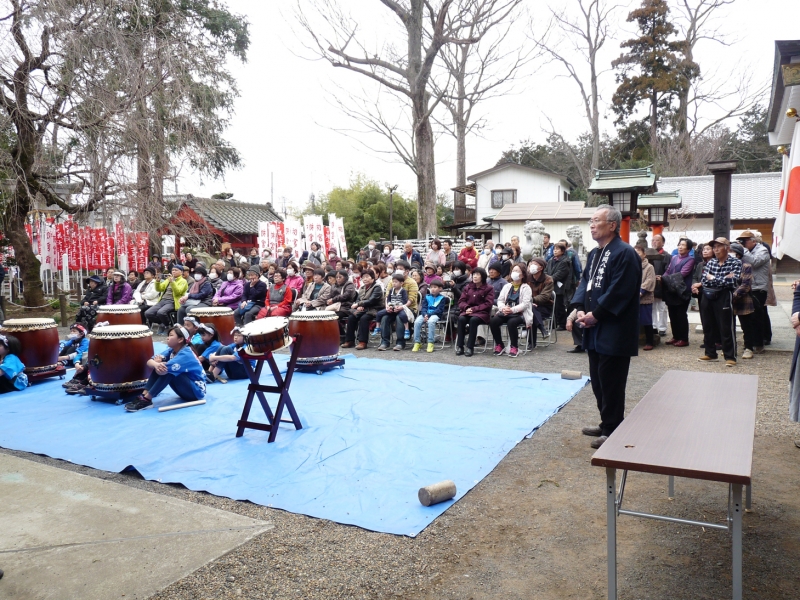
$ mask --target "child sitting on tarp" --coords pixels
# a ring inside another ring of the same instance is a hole
[[[86,337],[87,332],[86,327],[78,323],[76,323],[70,326],[70,332],[66,340],[62,340],[59,344],[59,355],[58,360],[66,366],[72,366],[80,363],[83,356],[88,350],[89,341]]]
[[[234,341],[231,345],[221,346],[216,353],[211,354],[209,358],[211,368],[207,374],[207,378],[209,382],[218,381],[222,383],[227,383],[228,379],[247,379],[247,374],[242,359],[238,356],[238,351],[244,347],[244,337],[241,329],[237,326],[231,331]],[[251,367],[255,369],[255,360],[250,360]],[[224,370],[225,376],[221,376]]]
[[[146,384],[145,389],[137,399],[126,404],[124,409],[129,412],[135,412],[153,407],[152,399],[168,386],[183,400],[189,402],[204,398],[206,391],[204,373],[197,356],[193,352],[189,346],[190,336],[187,330],[181,325],[175,325],[169,332],[167,340],[168,349],[161,353],[156,355],[147,363],[153,370]]]
[[[20,360],[18,356],[21,351],[21,345],[18,339],[13,336],[7,336],[0,334],[0,394],[14,391],[23,390],[29,385],[27,376],[24,372],[25,366]]]
[[[199,327],[201,324],[194,316],[187,316],[184,320],[183,324],[191,337],[190,345],[195,349],[198,347],[204,345],[199,331]],[[197,355],[202,352],[202,350],[199,352],[196,351]]]
[[[201,323],[198,327],[198,331],[202,342],[200,346],[196,346],[192,348],[196,353],[204,371],[208,370],[210,366],[209,357],[221,348],[221,344],[219,341],[218,334],[213,324]]]

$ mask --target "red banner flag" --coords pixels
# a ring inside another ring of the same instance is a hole
[[[282,251],[285,246],[285,226],[283,222],[279,222],[277,225],[277,251],[273,258],[277,259],[281,255]]]
[[[324,226],[324,246],[323,250],[324,256],[327,256],[329,250],[331,246],[331,230],[330,226]]]
[[[106,255],[108,261],[107,268],[116,266],[115,257],[115,242],[113,236],[107,236],[105,242]]]

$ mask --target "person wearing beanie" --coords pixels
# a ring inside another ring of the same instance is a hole
[[[178,310],[177,321],[181,325],[187,313],[191,308],[199,306],[210,306],[215,292],[213,287],[207,276],[207,271],[204,265],[198,263],[195,267],[193,277],[194,281],[186,294],[179,299],[181,306]]]
[[[119,271],[115,271],[112,275],[112,283],[108,288],[106,302],[106,304],[129,304],[133,296],[133,292],[131,286],[126,280],[125,274]]]

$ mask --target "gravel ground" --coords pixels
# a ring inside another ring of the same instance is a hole
[[[4,451],[24,458],[256,518],[272,521],[276,527],[154,595],[154,599],[269,598],[553,598],[604,598],[606,581],[604,471],[590,466],[590,439],[580,435],[580,427],[598,421],[595,401],[589,386],[529,439],[521,441],[485,479],[415,539],[375,533],[322,520],[143,480],[135,475],[107,473],[27,453]],[[772,351],[740,363],[733,372],[760,375],[755,447],[753,512],[745,516],[744,547],[745,598],[796,599],[800,583],[797,567],[800,556],[800,496],[796,493],[800,452],[792,443],[800,428],[787,420],[787,378],[791,354]],[[726,533],[625,517],[618,525],[620,593],[623,598],[722,598],[730,596],[730,541]],[[725,518],[726,492],[725,485],[677,479],[677,499],[666,499],[666,477],[632,473],[626,489],[626,504],[631,508],[719,522]],[[419,360],[534,371],[589,370],[586,356],[565,353],[571,346],[568,334],[562,334],[559,344],[516,359],[478,354],[471,358],[455,357],[451,350],[426,353],[364,351],[363,355],[391,360]],[[633,359],[628,386],[628,413],[666,370],[723,371],[723,363],[699,364],[699,336],[692,333],[691,346],[682,350],[662,345]],[[778,289],[781,300],[791,298],[789,289]]]

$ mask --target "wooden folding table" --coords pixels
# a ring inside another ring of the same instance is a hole
[[[616,523],[618,515],[634,516],[731,531],[732,536],[732,576],[734,600],[742,600],[742,485],[747,487],[746,508],[751,508],[751,475],[758,383],[758,376],[674,371],[668,371],[643,398],[631,413],[592,457],[590,464],[606,468],[607,525],[608,535],[608,600],[617,600]],[[729,483],[727,524],[708,523],[621,509],[628,470],[667,475],[670,498],[674,495],[674,476]],[[623,469],[619,492],[616,488],[616,469]]]

